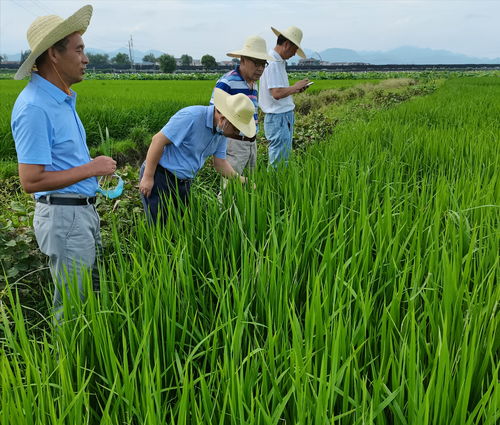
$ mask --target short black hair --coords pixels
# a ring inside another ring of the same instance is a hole
[[[65,51],[69,42],[69,35],[68,35],[54,44],[54,45],[50,47],[54,47],[57,51],[61,53]],[[35,64],[38,67],[45,62],[46,59],[48,54],[48,50],[44,52],[36,59]]]
[[[280,34],[281,35],[278,35],[277,41],[277,45],[281,45],[285,43],[283,42],[290,41],[290,40],[285,37],[284,36]]]

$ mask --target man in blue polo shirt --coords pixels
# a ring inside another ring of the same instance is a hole
[[[247,38],[242,49],[227,53],[228,56],[235,57],[240,59],[240,64],[233,70],[222,76],[217,82],[215,87],[220,89],[232,95],[239,93],[245,94],[253,103],[255,108],[254,117],[258,133],[258,88],[257,83],[269,61],[275,60],[268,55],[265,40],[257,36],[252,36]],[[249,138],[242,134],[227,138],[227,147],[226,156],[228,161],[236,172],[242,174],[246,167],[250,171],[255,168],[257,155],[256,137]],[[210,104],[213,104],[213,95]]]
[[[182,207],[187,204],[191,182],[208,157],[213,155],[215,169],[226,178],[238,178],[242,183],[246,183],[246,178],[237,173],[226,159],[226,137],[232,137],[241,133],[250,138],[255,136],[254,105],[248,97],[240,93],[232,96],[219,89],[214,90],[214,106],[191,106],[178,111],[163,128],[160,132],[153,136],[145,161],[140,170],[140,182],[139,187],[144,208],[148,219],[155,224],[159,218],[163,224],[167,219],[166,199],[172,198],[175,206]]]
[[[65,20],[55,15],[39,17],[32,23],[27,34],[31,52],[14,77],[20,79],[31,75],[31,80],[17,98],[12,113],[11,126],[18,158],[20,183],[25,191],[34,194],[36,201],[33,223],[36,237],[41,251],[49,257],[51,273],[55,282],[54,304],[56,317],[60,318],[63,298],[77,292],[83,297],[82,278],[84,272],[95,270],[96,256],[101,244],[99,218],[94,205],[98,184],[96,176],[111,175],[116,169],[116,161],[104,155],[91,160],[86,143],[86,134],[75,108],[76,93],[70,89],[73,84],[82,81],[88,60],[81,35],[85,32],[92,14],[92,7],[87,5]],[[73,288],[74,277],[78,278],[78,288]],[[36,72],[31,70],[36,64]]]

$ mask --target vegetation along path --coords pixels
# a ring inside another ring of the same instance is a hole
[[[162,229],[149,228],[129,203],[128,216],[107,215],[110,243],[101,270],[102,292],[65,314],[72,318],[54,330],[49,319],[25,320],[26,311],[21,307],[9,285],[4,289],[0,330],[0,423],[11,424],[156,424],[160,423],[239,424],[496,424],[500,418],[499,347],[499,191],[500,80],[496,77],[447,79],[433,94],[374,111],[360,98],[356,100],[355,119],[339,119],[333,133],[295,157],[289,167],[268,173],[262,166],[254,177],[257,191],[231,184],[218,202],[216,192],[198,187],[188,214],[174,218]],[[331,118],[332,107],[319,111]],[[387,98],[382,103],[392,105],[396,102]],[[304,117],[318,111],[312,107]]]

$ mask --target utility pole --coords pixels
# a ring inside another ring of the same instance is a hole
[[[133,49],[133,39],[131,34],[128,43],[129,52],[129,56],[131,67],[131,69],[134,69]]]

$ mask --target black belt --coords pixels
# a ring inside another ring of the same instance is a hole
[[[65,197],[59,196],[50,195],[46,196],[40,196],[37,201],[45,204],[64,205],[69,205],[73,206],[94,204],[96,201],[96,197],[77,198],[73,197]]]
[[[244,136],[237,135],[233,135],[228,137],[239,140],[244,141],[252,142],[256,140],[256,136],[255,136],[251,138]]]

